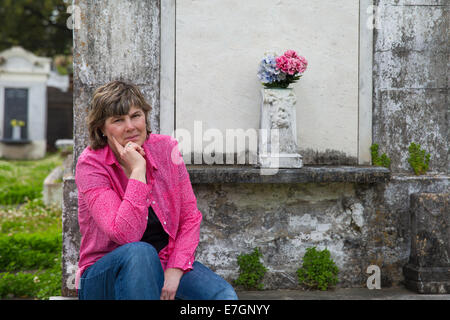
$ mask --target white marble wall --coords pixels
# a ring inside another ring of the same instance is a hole
[[[332,1],[287,0],[283,1],[263,0],[240,1],[236,0],[183,0],[176,2],[176,71],[175,76],[176,128],[188,129],[194,140],[194,121],[202,121],[203,132],[211,128],[219,129],[224,135],[227,129],[247,129],[259,127],[260,90],[261,85],[256,75],[259,62],[267,50],[276,50],[281,54],[288,49],[293,49],[307,58],[309,65],[302,79],[292,86],[297,96],[297,132],[298,144],[301,152],[316,152],[339,151],[345,158],[358,159],[358,84],[359,2],[354,0]],[[203,141],[203,147],[209,143]]]

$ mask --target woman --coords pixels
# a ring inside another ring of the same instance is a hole
[[[178,148],[177,141],[170,136],[151,134],[148,116],[151,109],[136,86],[120,81],[114,81],[98,88],[94,93],[88,118],[90,144],[79,157],[76,168],[75,180],[78,188],[79,222],[82,238],[80,248],[79,267],[76,280],[79,299],[160,299],[164,300],[183,299],[237,299],[234,289],[223,279],[193,258],[199,241],[199,233],[202,216],[198,208],[187,171]]]

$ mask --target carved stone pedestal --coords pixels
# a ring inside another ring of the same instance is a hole
[[[297,150],[296,113],[296,98],[292,89],[288,88],[284,89],[262,89],[262,101],[260,119],[260,128],[258,149],[258,162],[261,167],[276,168],[300,168],[303,166],[302,157]]]
[[[449,193],[417,193],[411,195],[410,207],[411,209],[411,250],[409,262],[403,269],[407,288],[417,292],[429,294],[434,293],[439,294],[450,293],[450,226]]]

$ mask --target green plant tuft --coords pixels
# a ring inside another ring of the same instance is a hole
[[[414,171],[415,175],[420,175],[425,174],[429,167],[430,157],[431,157],[430,153],[426,154],[426,151],[421,149],[421,145],[420,144],[416,144],[412,142],[409,147],[409,152],[410,156],[408,159],[408,163],[410,164]]]
[[[317,251],[315,246],[311,248],[307,248],[303,260],[303,266],[297,270],[298,281],[300,285],[304,285],[310,289],[319,289],[323,291],[327,290],[328,288],[337,284],[338,280],[337,276],[339,271],[333,260],[331,258],[330,252],[326,249]]]
[[[244,286],[246,290],[254,289],[263,290],[263,285],[261,282],[267,270],[264,266],[260,261],[262,255],[256,247],[251,254],[242,254],[238,256],[237,260],[239,267],[239,277],[235,280],[235,284]]]
[[[370,149],[371,149],[372,164],[376,166],[382,166],[388,168],[390,167],[391,160],[384,152],[380,157],[378,153],[379,145],[377,144],[373,144]]]

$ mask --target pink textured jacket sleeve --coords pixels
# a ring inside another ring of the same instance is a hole
[[[199,243],[200,227],[202,219],[202,215],[197,207],[197,203],[186,167],[183,161],[181,154],[178,149],[178,144],[176,140],[172,140],[171,160],[176,167],[178,178],[178,187],[176,191],[178,194],[180,202],[180,215],[178,231],[175,241],[174,248],[170,256],[167,264],[167,268],[178,268],[186,271],[192,269],[192,265],[195,257],[195,251]]]
[[[145,184],[137,180],[129,179],[128,183],[122,200],[117,192],[113,188],[105,168],[99,162],[92,159],[80,159],[77,166],[76,177],[78,191],[82,193],[93,219],[100,229],[114,242],[120,245],[132,242],[139,241],[144,233],[147,225],[148,209],[146,202],[150,188]]]

